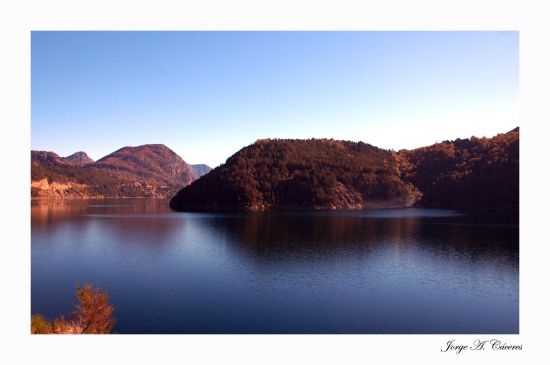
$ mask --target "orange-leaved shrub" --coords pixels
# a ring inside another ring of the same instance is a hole
[[[85,284],[81,286],[77,285],[76,295],[78,302],[75,307],[75,310],[67,320],[62,316],[51,321],[48,320],[41,315],[32,315],[31,320],[31,334],[105,334],[110,333],[114,326],[115,320],[113,316],[114,308],[109,302],[108,293],[89,284]]]

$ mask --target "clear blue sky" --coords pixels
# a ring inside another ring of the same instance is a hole
[[[190,163],[206,163],[215,167],[241,148],[260,138],[330,138],[362,141],[385,148],[412,148],[458,137],[488,136],[507,131],[518,125],[518,32],[32,32],[32,108],[31,143],[33,149],[54,151],[64,156],[83,149],[95,160],[121,147],[163,142]]]

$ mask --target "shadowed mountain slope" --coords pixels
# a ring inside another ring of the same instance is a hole
[[[377,207],[409,206],[419,198],[420,194],[414,186],[401,180],[399,167],[392,152],[363,143],[322,139],[309,140],[260,140],[253,144],[240,150],[223,164],[179,192],[171,201],[171,208],[177,210],[246,210],[257,211],[269,209],[355,209]]]
[[[412,150],[403,150],[398,153],[403,160],[403,174],[404,180],[413,183],[424,194],[418,204],[427,207],[434,207],[468,209],[519,209],[519,127],[506,133],[499,134],[492,138],[482,138],[458,139]]]
[[[519,209],[519,127],[512,131],[489,138],[458,139],[412,150],[391,151],[378,148],[365,143],[322,139],[298,140],[261,140],[240,150],[223,164],[177,193],[169,203],[173,210],[209,210],[214,211],[233,210],[256,211],[275,209],[354,209],[416,206],[465,209]]]

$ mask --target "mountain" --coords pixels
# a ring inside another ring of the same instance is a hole
[[[82,198],[112,196],[119,196],[119,192],[129,183],[105,171],[97,171],[89,167],[89,164],[85,166],[73,161],[63,158],[52,152],[38,151],[31,151],[31,197],[44,199],[63,198]]]
[[[191,183],[194,179],[194,175],[192,170],[188,164],[179,156],[165,145],[159,144],[149,144],[136,147],[124,147],[102,158],[92,165],[95,168],[105,169],[116,171],[119,175],[132,180],[159,183],[163,185],[176,185],[185,186]]]
[[[514,130],[489,138],[456,139],[413,150],[401,150],[399,155],[404,163],[403,176],[404,180],[413,184],[424,194],[418,203],[422,206],[429,207],[465,209],[519,209],[519,127]]]
[[[85,152],[80,151],[64,158],[71,161],[72,161],[80,165],[84,165],[92,163],[94,163],[94,160],[89,157]]]
[[[509,132],[489,138],[458,139],[412,150],[391,151],[378,148],[364,143],[323,139],[297,140],[261,140],[240,150],[223,164],[178,192],[170,201],[170,208],[179,211],[187,210],[212,211],[233,210],[256,211],[275,209],[358,209],[382,207],[401,207],[416,206],[467,209],[517,209],[519,205],[519,127]]]
[[[190,168],[181,157],[164,145],[155,144],[135,147],[124,147],[104,157],[96,162],[85,163],[87,155],[78,153],[72,159],[60,157],[53,152],[39,151],[31,151],[31,196],[35,198],[79,198],[102,197],[162,197],[166,198],[172,196],[180,189],[194,180],[195,176]]]
[[[410,206],[420,197],[420,192],[411,184],[403,181],[400,176],[399,165],[393,153],[364,143],[323,139],[297,140],[268,140],[261,140],[240,150],[223,164],[180,191],[172,198],[170,205],[173,210],[239,210],[258,211],[270,209],[359,209],[364,208]]]
[[[199,178],[211,171],[212,169],[211,167],[205,164],[194,164],[190,166],[196,178]]]
[[[323,139],[297,140],[261,140],[240,150],[223,164],[212,170],[207,165],[189,165],[168,147],[158,144],[122,148],[94,162],[82,151],[64,158],[51,151],[31,151],[31,197],[37,198],[144,197],[173,197],[169,205],[175,210],[250,210],[285,209],[353,209],[413,206],[465,209],[519,209],[519,127],[511,131],[489,138],[458,139],[411,150],[391,151],[378,148],[364,143]]]
[[[31,161],[39,163],[56,163],[60,164],[69,163],[64,158],[53,152],[47,151],[31,151]]]
[[[95,162],[84,152],[80,151],[66,157],[62,157],[57,154],[53,152],[47,151],[31,151],[31,160],[34,161],[44,163],[53,163],[71,165],[83,165]]]

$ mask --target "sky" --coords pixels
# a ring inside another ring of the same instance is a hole
[[[487,136],[509,131],[519,125],[519,41],[517,32],[154,32],[50,32],[32,31],[31,39],[31,149],[54,151],[63,157],[82,150],[96,160],[122,147],[154,143],[164,143],[190,164],[204,163],[216,167],[241,148],[263,138],[330,138],[365,142],[386,149],[414,148],[452,139]]]

